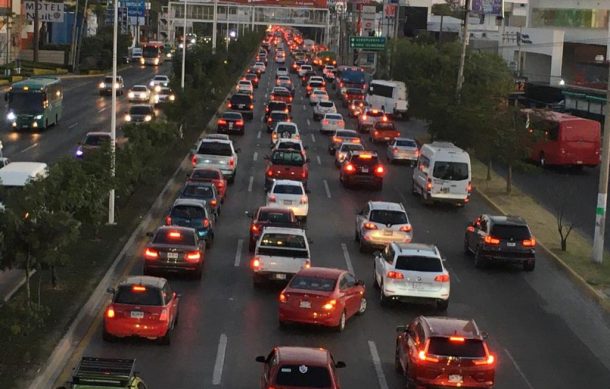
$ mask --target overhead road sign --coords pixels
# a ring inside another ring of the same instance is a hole
[[[386,42],[386,37],[369,37],[351,36],[350,39],[350,48],[357,49],[361,49],[375,51],[384,50]]]

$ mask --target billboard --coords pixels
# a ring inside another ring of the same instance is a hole
[[[271,6],[294,7],[299,7],[322,8],[328,8],[328,4],[327,0],[227,0],[222,3],[246,4],[247,5],[255,6],[259,5],[264,6]]]
[[[472,12],[476,14],[502,16],[503,14],[503,6],[504,0],[472,0]]]
[[[38,1],[38,13],[40,22],[52,22],[50,23],[59,22],[63,22],[64,18],[64,3],[54,3],[42,1]],[[35,1],[24,1],[24,12],[26,15],[26,20],[30,21],[34,21],[35,15]]]

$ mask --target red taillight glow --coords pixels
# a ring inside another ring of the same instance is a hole
[[[355,167],[350,163],[349,163],[345,165],[344,170],[347,172],[355,172]]]
[[[384,167],[382,165],[378,165],[375,169],[375,174],[379,175],[383,175],[385,172]]]
[[[494,245],[498,245],[500,244],[500,240],[497,238],[487,235],[486,237],[485,235],[484,242],[485,244]]]
[[[327,301],[329,302],[325,304],[321,307],[325,310],[332,310],[336,307],[336,303],[337,303],[335,299],[331,299],[333,300]]]
[[[426,184],[426,189],[429,193],[432,189],[432,183],[431,179],[428,179],[427,183]]]
[[[210,223],[209,219],[205,218],[202,221],[202,225],[204,228],[208,228],[210,224]]]
[[[193,251],[195,252],[191,252],[186,255],[186,258],[188,262],[198,262],[201,258],[201,253],[198,251]]]
[[[329,124],[329,120],[328,119],[324,119],[323,121],[322,119],[322,123],[323,125],[327,125]]]
[[[443,274],[435,276],[434,281],[442,283],[449,282],[450,280],[450,278],[448,274]]]
[[[470,193],[472,192],[472,183],[470,182],[468,182],[467,188],[467,192]]]
[[[172,221],[172,220],[171,216],[166,216],[165,220],[165,224],[167,225],[171,225]]]
[[[146,291],[146,287],[144,286],[139,285],[135,285],[133,286],[132,287],[132,291],[135,292],[141,293]]]
[[[168,237],[171,238],[175,239],[179,239],[181,236],[180,232],[176,231],[171,231],[168,233]]]
[[[145,251],[145,258],[148,259],[155,259],[159,257],[158,251],[155,250],[150,248],[147,248]]]
[[[192,157],[191,161],[193,166],[196,166],[198,161],[197,157],[196,155]]]
[[[219,119],[217,122],[218,125],[226,125],[227,123],[225,119]]]
[[[261,268],[261,264],[259,259],[255,257],[255,258],[252,259],[251,264],[252,269],[257,270],[259,270]]]
[[[474,232],[475,230],[476,229],[472,226],[468,226],[466,230],[469,232]]]
[[[159,317],[159,321],[165,321],[165,322],[169,321],[169,311],[167,309],[163,309]]]
[[[258,226],[256,224],[252,224],[250,229],[251,229],[252,232],[258,232],[259,230]]]
[[[412,230],[412,226],[410,225],[405,225],[401,227],[400,226],[400,231],[407,232],[411,232]]]
[[[451,342],[464,343],[466,338],[457,336],[452,336],[448,338]]]
[[[367,120],[367,116],[368,115],[364,114],[361,116],[362,120]]]
[[[115,312],[113,308],[112,307],[108,307],[108,310],[107,308],[105,317],[111,319],[115,317]]]
[[[277,199],[275,195],[269,195],[268,197],[268,201],[271,202],[276,202]]]
[[[376,225],[375,224],[370,222],[365,222],[367,223],[364,223],[363,227],[368,230],[374,230],[378,229]]]
[[[273,176],[273,172],[272,169],[268,169],[266,173],[267,175],[267,176],[271,177]]]
[[[212,199],[211,201],[210,199],[210,204],[212,207],[216,207],[218,204],[217,200],[216,199]]]
[[[418,357],[420,361],[437,362],[439,361],[439,359],[426,354],[427,353],[423,350],[422,350],[418,352]]]
[[[391,279],[404,279],[404,275],[402,273],[394,271],[389,271],[386,276]]]
[[[525,247],[534,247],[536,245],[536,241],[533,237],[527,240],[523,240],[522,242],[522,245]]]
[[[279,302],[281,303],[285,303],[287,302],[287,298],[285,294],[284,293],[280,293],[279,298]]]
[[[242,126],[244,125],[244,121],[240,119],[241,120],[237,120],[236,123],[237,126]]]
[[[233,157],[229,159],[229,165],[230,167],[234,167],[235,163],[235,159]]]
[[[491,365],[495,363],[495,359],[494,355],[490,354],[485,359],[481,360],[473,360],[473,364],[476,365]]]

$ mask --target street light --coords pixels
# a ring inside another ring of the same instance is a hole
[[[118,0],[114,0],[114,12],[113,35],[113,49],[112,90],[111,115],[111,140],[110,144],[111,148],[111,177],[115,178],[115,171],[116,157],[115,153],[116,149],[116,122],[117,100],[117,51],[118,29]],[[115,189],[111,188],[109,195],[109,205],[108,224],[111,225],[115,224]]]
[[[185,0],[184,7],[184,15],[183,38],[182,59],[181,82],[181,89],[184,90],[185,80],[185,65],[187,45],[187,39],[186,35],[187,27],[187,0]]]

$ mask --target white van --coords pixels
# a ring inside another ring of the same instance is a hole
[[[47,164],[35,162],[11,162],[13,163],[8,163],[0,169],[0,186],[7,188],[23,188],[30,180],[46,178],[48,174],[48,169]],[[0,210],[4,210],[3,199],[0,198]]]
[[[366,101],[371,107],[378,109],[383,109],[386,113],[390,113],[394,116],[407,117],[408,105],[408,98],[407,89],[405,83],[398,81],[372,80],[369,86]]]
[[[413,171],[412,184],[413,193],[421,195],[423,201],[429,204],[435,202],[447,202],[462,206],[469,202],[472,188],[471,183],[471,166],[469,154],[453,144],[448,142],[434,142],[422,146],[416,167]]]

